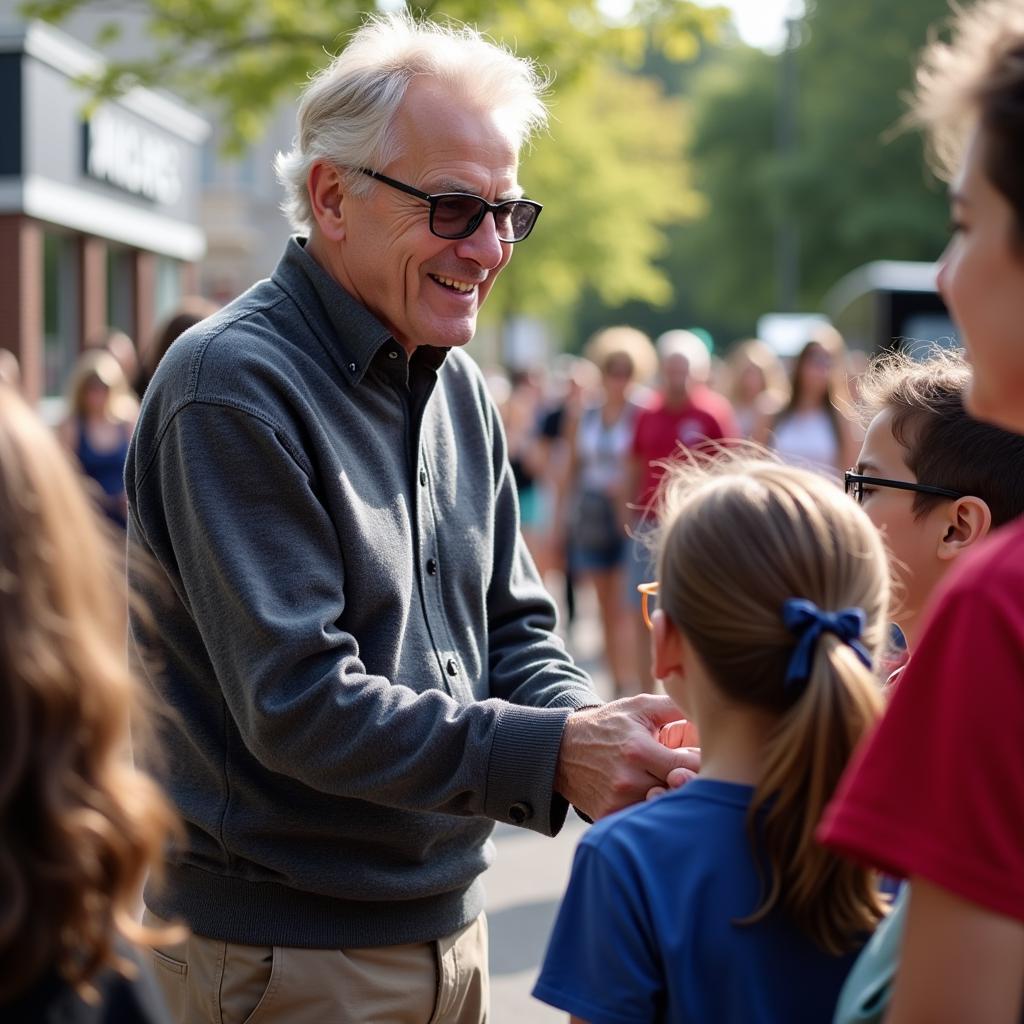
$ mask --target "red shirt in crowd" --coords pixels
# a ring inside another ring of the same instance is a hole
[[[680,448],[697,449],[708,443],[739,436],[728,401],[706,388],[696,388],[682,407],[670,409],[665,406],[663,397],[659,395],[651,406],[638,414],[635,423],[631,454],[642,466],[639,490],[634,500],[638,508],[647,508],[654,496],[664,472],[663,467],[653,464],[680,454]]]
[[[831,847],[898,877],[918,876],[985,909],[1024,921],[1024,564],[1024,521],[1002,529],[951,573],[929,615],[929,621],[878,728],[857,753],[823,819],[818,836]]]

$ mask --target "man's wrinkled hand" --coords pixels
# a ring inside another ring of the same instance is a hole
[[[664,740],[686,737],[685,730],[662,730],[679,722],[679,710],[668,697],[642,694],[573,713],[567,720],[556,771],[555,789],[574,806],[594,820],[647,798],[652,789],[660,790],[679,785],[699,769],[699,752]]]

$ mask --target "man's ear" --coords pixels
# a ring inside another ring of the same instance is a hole
[[[950,503],[945,524],[945,529],[937,550],[937,557],[941,560],[952,560],[989,533],[992,520],[991,512],[986,502],[974,496],[966,496]]]
[[[681,633],[661,608],[652,613],[652,670],[656,679],[664,680],[675,674],[681,675],[683,671],[683,655],[685,640]]]
[[[342,174],[335,165],[324,160],[314,162],[307,179],[307,190],[314,219],[321,235],[331,241],[339,241],[345,238],[344,200],[346,191]]]

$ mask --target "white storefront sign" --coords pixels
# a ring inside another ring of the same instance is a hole
[[[87,123],[87,142],[86,169],[89,176],[162,205],[174,205],[182,195],[182,149],[174,140],[150,130],[109,107],[97,109]]]

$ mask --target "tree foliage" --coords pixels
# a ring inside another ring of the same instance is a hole
[[[630,299],[663,304],[673,296],[670,279],[654,262],[667,248],[666,229],[699,211],[699,200],[688,186],[684,156],[684,109],[679,101],[666,98],[659,84],[637,73],[652,49],[668,61],[689,60],[723,20],[724,11],[684,0],[633,0],[627,16],[610,17],[597,0],[438,0],[408,5],[422,16],[468,22],[537,61],[553,74],[551,130],[524,156],[523,187],[546,205],[538,227],[509,267],[486,309],[490,317],[526,312],[551,318],[564,317],[586,289],[612,304]],[[112,96],[135,85],[159,85],[188,97],[218,118],[222,134],[237,152],[259,133],[276,104],[292,100],[312,72],[325,65],[365,17],[366,4],[347,0],[147,0],[130,8],[141,17],[153,40],[144,55],[117,44],[124,25],[122,6],[99,29],[97,44],[118,54],[91,84],[100,97]],[[25,12],[56,21],[90,10],[107,10],[104,0],[31,0]]]
[[[59,23],[73,15],[91,11],[98,26],[94,42],[104,53],[117,44],[128,17],[142,17],[152,42],[145,52],[113,60],[90,84],[100,96],[113,97],[136,85],[165,87],[200,104],[225,122],[229,142],[237,149],[258,135],[267,116],[281,100],[292,98],[311,73],[327,63],[369,12],[407,7],[422,17],[471,23],[547,66],[568,86],[598,60],[609,60],[626,67],[638,67],[651,45],[678,61],[695,55],[702,39],[721,23],[724,12],[685,0],[633,0],[627,16],[613,17],[603,12],[600,0],[429,0],[405,4],[394,0],[251,0],[72,0],[28,0],[21,8],[25,15]]]
[[[689,185],[682,157],[686,116],[681,100],[665,97],[658,83],[607,67],[596,67],[572,88],[559,92],[552,101],[552,128],[525,157],[520,177],[528,193],[547,203],[537,228],[505,270],[501,286],[489,300],[495,307],[551,316],[570,311],[587,285],[606,303],[614,305],[632,299],[662,306],[673,297],[671,281],[655,261],[668,250],[664,227],[699,213],[700,199]]]
[[[671,230],[672,247],[664,268],[676,284],[679,323],[701,321],[732,337],[751,332],[760,313],[779,308],[777,249],[779,226],[789,224],[799,240],[799,308],[816,311],[829,287],[850,270],[873,259],[935,259],[944,245],[947,215],[944,192],[925,170],[921,140],[915,133],[900,130],[917,55],[927,40],[929,28],[949,14],[945,0],[856,0],[816,0],[799,24],[798,43],[791,55],[769,55],[740,46],[721,47],[696,74],[690,98],[693,120],[689,154],[693,184],[706,200],[701,218]],[[778,144],[785,60],[795,61],[795,136],[789,148]],[[620,319],[619,311],[611,309],[605,319]]]

